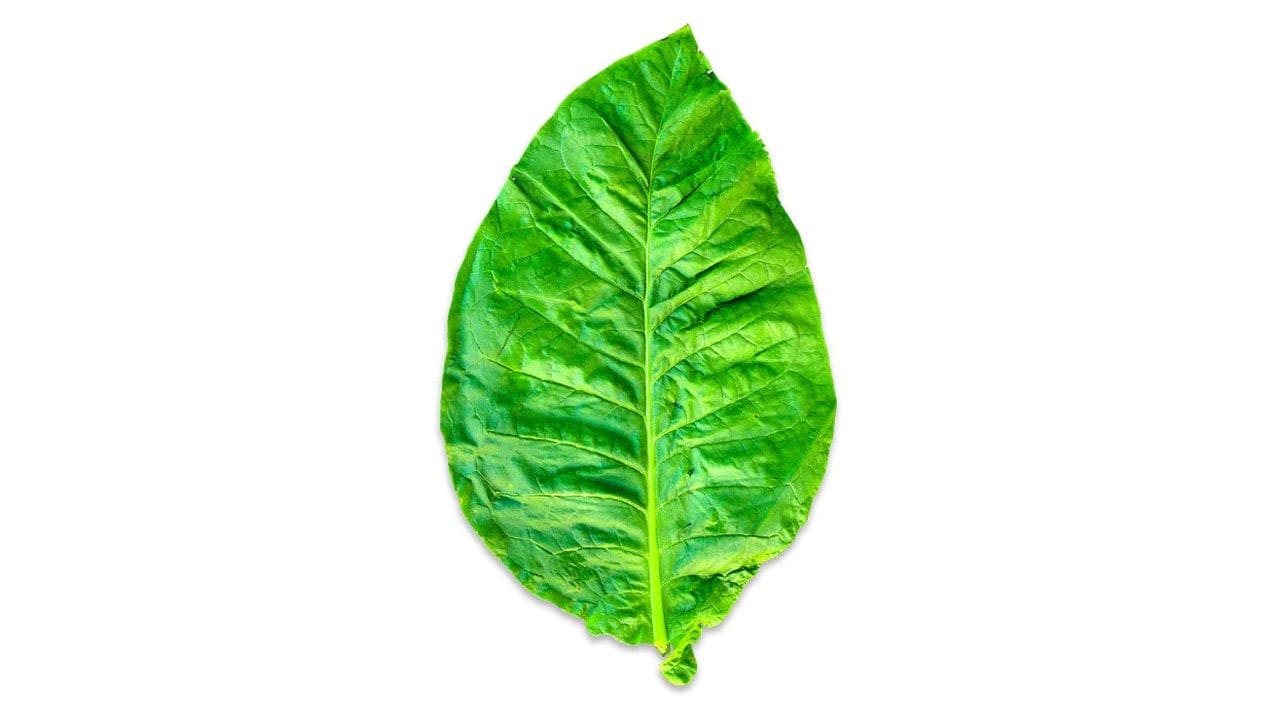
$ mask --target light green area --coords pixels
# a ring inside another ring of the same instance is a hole
[[[592,633],[607,633],[629,644],[651,643],[666,655],[661,671],[672,683],[686,684],[698,668],[691,648],[704,628],[719,624],[759,565],[784,549],[804,522],[825,467],[835,411],[835,397],[813,289],[799,236],[779,202],[768,155],[685,28],[607,68],[573,92],[534,137],[477,233],[459,273],[450,318],[441,418],[452,474],[464,513],[489,547],[531,592],[582,618]]]

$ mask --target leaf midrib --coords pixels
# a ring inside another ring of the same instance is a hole
[[[646,457],[646,498],[647,552],[653,644],[661,652],[666,652],[669,644],[666,627],[660,565],[657,518],[658,509],[656,461],[656,439],[653,408],[653,383],[651,353],[650,299],[652,279],[650,248],[653,226],[653,201],[652,194],[657,154],[680,61],[680,47],[677,43],[660,117],[656,126],[646,182],[644,257],[644,284],[642,296],[642,313],[644,393],[644,422]]]

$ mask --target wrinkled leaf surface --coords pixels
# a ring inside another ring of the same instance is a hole
[[[697,670],[692,648],[702,629],[719,623],[761,564],[786,548],[804,521],[825,467],[836,402],[815,298],[799,235],[780,204],[768,155],[686,28],[614,64],[573,92],[532,140],[478,231],[458,275],[450,318],[441,418],[452,474],[464,513],[488,546],[531,592],[582,618],[592,633],[607,633],[629,644],[651,643],[667,655],[661,670],[670,681],[683,685]]]

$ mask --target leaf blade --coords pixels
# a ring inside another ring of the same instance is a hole
[[[462,510],[486,543],[530,591],[583,618],[593,633],[606,632],[628,643],[651,643],[668,655],[662,673],[681,685],[697,670],[691,647],[704,628],[719,623],[761,563],[785,549],[803,523],[824,469],[836,403],[816,301],[798,234],[782,206],[765,149],[685,28],[605,69],[571,94],[530,143],[477,234],[459,273],[451,313],[441,421]]]

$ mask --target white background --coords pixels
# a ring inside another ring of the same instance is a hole
[[[456,717],[1277,718],[1280,700],[1280,21],[1269,2],[690,3],[637,3],[139,3],[6,2],[0,12],[0,718],[452,718]],[[701,674],[685,691],[665,686],[653,651],[590,638],[577,620],[528,595],[483,548],[456,508],[436,423],[445,320],[453,277],[470,237],[529,138],[567,93],[601,67],[687,23],[771,151],[785,202],[807,242],[836,374],[841,410],[828,474],[806,530],[748,589],[729,620],[698,644]]]

